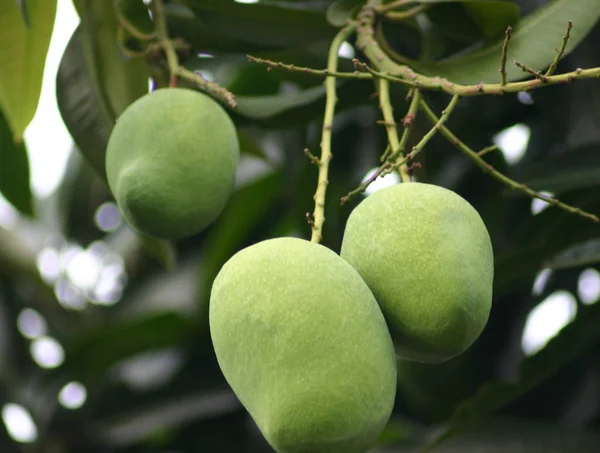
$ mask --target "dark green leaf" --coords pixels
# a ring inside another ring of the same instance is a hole
[[[326,16],[329,23],[337,27],[342,27],[351,19],[358,9],[358,7],[365,1],[361,0],[337,0],[328,8]]]
[[[261,219],[264,214],[275,201],[274,194],[279,193],[283,181],[281,173],[272,173],[235,191],[222,214],[212,228],[205,242],[206,246],[203,250],[203,257],[200,274],[200,287],[203,300],[208,297],[214,279],[224,263],[244,244],[250,231]]]
[[[193,324],[181,315],[171,312],[165,312],[128,320],[114,321],[104,326],[80,334],[67,340],[64,345],[66,358],[65,362],[59,371],[69,373],[73,378],[85,380],[98,377],[114,364],[135,354],[143,352],[181,344],[193,333]]]
[[[230,389],[220,388],[210,391],[202,391],[192,392],[161,399],[145,406],[124,411],[107,419],[96,422],[93,427],[95,436],[110,445],[117,446],[124,446],[134,444],[166,429],[175,427],[195,421],[221,416],[239,409],[240,405],[239,401]]]
[[[46,59],[52,33],[56,11],[56,0],[28,0],[27,5],[30,22],[29,26],[23,21],[21,5],[16,0],[7,0],[2,2],[2,12],[0,16],[0,106],[9,123],[14,139],[17,143],[22,140],[24,131],[34,117],[38,105]]]
[[[142,249],[148,254],[157,260],[166,270],[170,271],[174,269],[177,261],[177,256],[175,248],[172,242],[151,237],[139,235]]]
[[[4,197],[10,203],[23,214],[30,216],[34,215],[33,202],[30,180],[30,174],[28,154],[24,142],[17,144],[13,141],[13,137],[8,122],[0,110],[0,192]]]
[[[144,4],[143,0],[115,0],[115,8],[118,14],[121,25],[129,31],[134,36],[141,39],[149,39],[153,37],[155,32],[154,24],[149,14],[148,8]]]
[[[320,9],[294,7],[287,3],[277,4],[266,4],[262,3],[246,4],[236,2],[232,0],[177,0],[177,2],[192,9],[207,32],[242,40],[250,44],[266,45],[272,47],[286,47],[302,45],[319,40],[331,38],[335,35],[336,29],[327,22],[324,12]]]
[[[519,180],[535,190],[542,190],[557,194],[571,190],[592,187],[600,185],[600,145],[595,143],[556,155],[531,165],[519,176]]]
[[[73,139],[78,149],[99,175],[106,181],[105,166],[105,156],[106,146],[114,123],[110,113],[95,91],[91,76],[88,71],[85,62],[83,46],[80,36],[81,30],[77,28],[69,41],[62,58],[57,75],[57,102],[61,116]]]
[[[436,446],[459,434],[484,417],[506,406],[540,384],[573,360],[579,357],[600,341],[600,331],[597,327],[600,322],[600,304],[582,308],[575,320],[567,326],[538,353],[526,359],[521,365],[519,378],[516,383],[494,382],[488,383],[481,388],[476,396],[463,402],[457,409],[448,423],[429,445]]]
[[[17,0],[17,2],[20,6],[23,20],[27,26],[28,28],[30,25],[30,20],[28,8],[27,0]]]
[[[238,129],[238,139],[240,146],[240,152],[268,161],[269,159],[267,155],[261,145],[253,137],[249,132],[242,129]]]
[[[568,20],[572,20],[574,25],[564,56],[568,55],[588,34],[600,18],[600,11],[595,0],[552,0],[546,5],[529,14],[515,25],[507,56],[507,62],[517,60],[536,70],[542,70],[551,64],[556,55],[555,48],[559,47],[566,30]],[[413,62],[414,68],[428,74],[446,78],[455,83],[474,84],[482,82],[489,83],[496,83],[500,81],[499,71],[503,42],[503,38],[499,38],[495,42],[480,49],[433,63],[421,64]],[[507,64],[507,76],[510,81],[523,79],[529,76],[514,64]]]
[[[324,97],[325,93],[325,88],[321,86],[291,94],[283,94],[267,96],[241,96],[235,97],[238,103],[235,112],[241,115],[254,119],[258,119],[262,120],[270,118],[297,107],[304,106]]]
[[[503,35],[508,26],[514,26],[520,18],[520,11],[519,6],[511,2],[503,1],[466,1],[462,3],[466,9],[480,26],[482,28],[484,35],[487,39],[494,39]]]
[[[572,246],[561,252],[546,262],[544,266],[553,270],[584,266],[589,265],[594,265],[600,262],[600,238],[595,238]]]

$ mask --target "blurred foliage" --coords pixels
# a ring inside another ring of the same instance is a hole
[[[81,20],[62,57],[56,80],[57,105],[76,146],[59,189],[47,198],[32,199],[27,150],[19,137],[35,111],[55,1],[0,0],[0,193],[20,214],[12,225],[0,226],[0,404],[19,403],[31,413],[39,433],[33,445],[14,442],[0,423],[1,453],[136,452],[267,452],[271,450],[222,377],[211,346],[206,316],[211,282],[225,261],[240,249],[261,240],[282,235],[311,236],[305,213],[312,211],[317,171],[304,154],[304,148],[318,155],[325,96],[322,78],[248,63],[247,55],[321,69],[325,68],[329,41],[361,1],[283,0],[244,4],[226,0],[174,0],[166,3],[169,34],[184,44],[178,53],[183,65],[223,85],[235,93],[239,106],[230,112],[238,127],[243,156],[234,193],[221,217],[204,233],[173,243],[140,237],[123,224],[115,228],[98,228],[111,219],[112,197],[104,181],[104,149],[115,120],[127,105],[147,91],[150,76],[154,88],[169,84],[165,58],[144,40],[155,33],[142,1],[75,0]],[[415,452],[434,441],[439,452],[543,453],[594,453],[600,451],[600,305],[584,305],[577,288],[582,269],[599,267],[600,228],[590,221],[551,207],[533,216],[531,199],[515,194],[486,175],[438,135],[420,156],[415,178],[456,190],[479,210],[491,234],[496,256],[495,297],[490,321],[483,335],[468,352],[441,366],[399,362],[398,394],[393,416],[375,452]],[[596,0],[521,0],[512,2],[436,1],[419,20],[383,24],[388,44],[429,73],[451,75],[464,79],[498,77],[499,55],[480,50],[501,46],[505,25],[540,22],[539,9],[545,5],[546,28],[533,28],[514,38],[515,51],[526,61],[553,58],[569,18],[575,22],[571,53],[559,63],[558,72],[600,66],[600,6]],[[514,94],[463,99],[448,123],[452,130],[475,150],[490,145],[495,134],[520,123],[532,132],[523,158],[510,164],[499,151],[486,157],[499,171],[593,213],[600,213],[600,85],[599,81],[580,81],[530,92],[531,103]],[[338,252],[346,219],[360,197],[341,207],[339,202],[378,162],[387,141],[370,81],[340,80],[323,243]],[[527,314],[547,296],[559,290],[569,291],[577,299],[577,317],[537,354],[526,358],[520,345]],[[52,370],[39,367],[30,354],[35,341],[22,335],[23,309],[34,309],[47,323],[46,334],[64,347],[64,361]],[[81,408],[69,411],[56,400],[63,385],[76,380],[87,388],[87,400]],[[393,85],[392,98],[397,119],[408,109],[404,87]],[[531,292],[538,272],[547,267],[553,270],[541,291]],[[429,103],[439,111],[448,102],[445,94],[426,93]],[[417,117],[413,137],[421,137],[430,127],[423,115]],[[340,70],[354,70],[350,58],[340,59]],[[26,55],[10,44],[28,42]]]

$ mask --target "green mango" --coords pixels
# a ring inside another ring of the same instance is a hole
[[[454,192],[435,185],[413,182],[395,185],[378,191],[364,199],[351,213],[346,224],[340,255],[357,270],[374,294],[390,327],[398,355],[404,359],[427,363],[442,363],[462,353],[474,343],[486,326],[491,308],[493,287],[494,264],[492,243],[485,225],[478,213],[467,201]]]
[[[126,221],[134,229],[142,233],[162,239],[175,239],[195,234],[203,230],[217,218],[227,203],[232,191],[240,153],[236,130],[234,124],[222,106],[209,96],[193,90],[181,88],[161,88],[140,98],[127,107],[113,129],[107,146],[106,159],[107,178],[109,186]]]
[[[321,245],[297,238],[276,238],[255,244],[235,254],[223,267],[216,278],[211,291],[209,317],[212,341],[220,367],[229,384],[272,447],[280,453],[364,453],[375,443],[388,421],[394,404],[397,374],[394,347],[383,316],[371,292],[355,270],[331,250]]]

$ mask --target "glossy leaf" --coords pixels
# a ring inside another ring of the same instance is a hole
[[[23,20],[21,8],[16,0],[0,0],[0,6],[0,80],[0,107],[9,123],[15,142],[22,141],[24,131],[33,118],[36,112],[41,91],[46,58],[52,33],[56,11],[56,0],[27,0],[27,10],[29,14],[29,26]]]
[[[452,17],[438,15],[437,23],[442,27],[448,29],[453,30],[455,35],[476,36],[481,32],[481,36],[490,39],[496,38],[504,33],[508,25],[513,25],[519,20],[520,14],[519,6],[512,2],[504,0],[421,0],[420,3],[434,5],[433,11],[426,11],[429,16],[435,11],[441,12],[442,8],[446,10],[446,14],[453,12],[463,21],[458,24],[454,23],[456,18]],[[462,17],[456,9],[459,5],[469,17]],[[470,23],[469,18],[481,30],[475,31]],[[454,4],[452,9],[449,4]],[[467,29],[460,30],[465,27]]]
[[[118,21],[110,3],[97,1],[75,3],[82,20],[80,25],[73,35],[63,57],[57,80],[57,96],[61,115],[79,150],[92,165],[97,172],[105,179],[105,164],[104,159],[106,144],[115,121],[128,105],[148,91],[149,70],[143,58],[139,57],[126,57],[121,51],[118,39]]]
[[[337,27],[341,27],[345,25],[349,19],[351,19],[358,8],[363,2],[363,0],[337,0],[328,8],[326,16],[329,23]]]
[[[240,96],[236,97],[238,104],[235,111],[239,114],[254,119],[259,119],[263,120],[277,115],[294,108],[304,106],[324,97],[325,93],[325,87],[319,86],[314,88],[291,94],[282,94],[267,96]]]
[[[493,39],[502,36],[509,25],[514,26],[518,21],[520,17],[520,11],[519,6],[511,2],[503,1],[467,1],[462,4],[481,27],[485,37],[488,39]]]
[[[545,266],[543,267],[555,270],[560,269],[564,269],[576,267],[594,265],[600,262],[600,238],[596,238],[575,245],[570,247],[553,257],[543,265]]]
[[[491,382],[482,387],[476,396],[463,402],[457,409],[448,423],[439,433],[430,445],[436,446],[459,434],[484,417],[504,407],[540,384],[570,362],[586,352],[600,341],[600,330],[596,329],[600,321],[600,304],[589,307],[584,307],[575,320],[561,331],[559,335],[548,343],[544,349],[524,361],[521,366],[518,382],[514,383]]]
[[[23,142],[17,144],[13,141],[13,137],[6,118],[0,113],[0,194],[19,211],[24,214],[30,216],[34,214],[33,205],[33,199],[31,190],[30,177],[29,160],[27,150]]]
[[[600,18],[600,10],[596,0],[552,0],[546,5],[541,7],[518,22],[514,27],[507,57],[507,77],[511,81],[527,78],[527,74],[510,62],[517,60],[536,70],[542,70],[551,64],[556,55],[555,48],[559,47],[566,30],[568,20],[572,20],[574,25],[564,56],[568,55],[587,35]],[[500,81],[499,71],[503,38],[499,38],[494,43],[477,50],[429,64],[414,64],[416,68],[428,74],[446,78],[453,82],[465,84],[496,83]]]
[[[76,28],[64,52],[57,75],[57,103],[62,118],[78,149],[99,175],[106,181],[105,166],[105,155],[106,147],[113,125],[112,115],[94,88],[93,77],[88,71],[85,60],[80,28]]]

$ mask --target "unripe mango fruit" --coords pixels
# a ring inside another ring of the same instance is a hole
[[[235,126],[225,110],[208,95],[190,89],[178,88],[161,88],[136,100],[121,115],[112,132],[107,146],[106,159],[106,169],[109,186],[127,223],[139,232],[159,238],[174,239],[195,234],[203,230],[218,217],[230,196],[233,186],[239,158],[239,146]]]
[[[396,387],[396,361],[393,344],[383,316],[371,292],[355,270],[329,248],[297,238],[276,238],[255,244],[235,254],[223,267],[216,278],[211,291],[209,315],[212,341],[220,367],[230,386],[254,420],[268,442],[278,453],[364,453],[375,443],[389,419],[394,402]]]
[[[358,271],[374,294],[389,325],[398,356],[411,360],[428,363],[441,363],[462,353],[472,345],[486,326],[491,308],[494,266],[492,245],[486,226],[476,210],[464,199],[454,192],[435,185],[413,182],[395,185],[381,190],[369,196],[354,209],[348,219],[343,239],[340,255]]]

